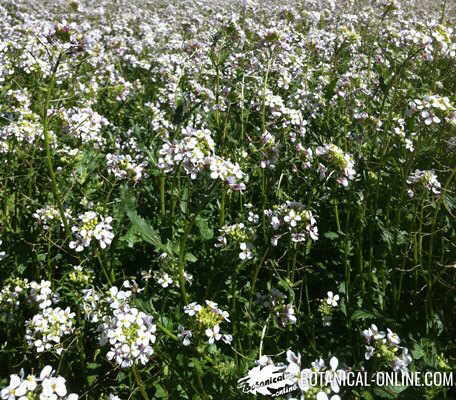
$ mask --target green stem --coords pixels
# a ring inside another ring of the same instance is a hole
[[[222,190],[220,204],[219,223],[219,224],[221,228],[224,224],[225,218],[225,205],[226,191],[224,190]]]
[[[266,109],[266,91],[268,86],[268,82],[270,70],[272,65],[272,54],[268,61],[267,67],[264,79],[263,90],[262,96],[263,96],[262,102],[262,106],[261,119],[262,130],[261,134],[264,134],[266,130],[266,117],[265,113]]]
[[[252,280],[251,290],[249,302],[249,308],[251,308],[252,300],[255,289],[256,283],[258,276],[260,270],[265,260],[270,249],[270,247],[268,247],[259,263],[256,268],[253,275]]]
[[[157,321],[156,324],[159,329],[167,336],[175,341],[179,341],[178,337],[171,332],[171,331],[164,327],[161,323]]]
[[[67,236],[70,237],[71,233],[66,217],[58,188],[52,157],[50,140],[49,127],[49,119],[48,112],[50,99],[52,95],[55,83],[55,76],[62,57],[62,52],[58,58],[54,66],[52,71],[50,85],[48,88],[43,111],[43,133],[45,144],[47,164],[48,169],[51,180],[51,189],[53,194],[54,200],[57,204],[59,211]]]
[[[162,176],[160,178],[160,208],[162,217],[164,217],[166,212],[165,203],[165,178],[166,177]]]
[[[182,299],[185,305],[188,303],[188,295],[185,288],[185,259],[187,246],[187,242],[190,231],[197,215],[196,213],[191,220],[187,222],[181,241],[180,246],[179,269],[179,284],[181,292]]]
[[[334,204],[335,219],[336,217],[337,232],[340,233],[341,233],[341,229],[339,216],[338,205],[336,201]]]
[[[112,279],[112,277],[110,277],[107,271],[100,255],[98,251],[97,254],[97,258],[99,262],[103,272],[107,280],[110,285],[111,286],[112,286],[115,279]]]
[[[264,339],[268,325],[270,318],[270,313],[267,318],[266,322],[262,330],[261,339],[260,338],[259,354],[259,358],[263,357],[262,356],[263,347]]]
[[[144,400],[149,400],[149,398],[145,389],[144,384],[141,378],[140,374],[137,370],[136,366],[134,365],[133,364],[132,369],[133,373],[135,378],[135,380],[138,386],[142,396]]]
[[[291,268],[291,274],[290,271],[290,266],[289,264],[288,273],[288,278],[294,283],[295,272],[296,268],[297,258],[297,247],[295,242],[293,245],[293,254]]]

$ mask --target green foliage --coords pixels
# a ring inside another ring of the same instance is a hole
[[[397,369],[398,358],[411,354],[410,372],[451,372],[456,367],[455,276],[456,89],[454,71],[456,37],[446,9],[430,10],[394,1],[370,2],[279,2],[181,1],[133,2],[101,1],[43,2],[5,0],[0,6],[0,259],[2,273],[0,288],[0,388],[8,387],[12,374],[38,374],[47,364],[67,380],[68,393],[77,392],[82,400],[145,399],[251,399],[236,386],[265,354],[276,364],[287,363],[287,350],[301,353],[301,369],[310,368],[312,361],[337,356],[339,368],[370,373]],[[450,388],[433,385],[428,387],[397,386],[340,388],[342,399],[452,399]],[[150,336],[139,348],[150,346],[154,352],[124,365],[115,344],[134,338],[142,322]],[[376,341],[375,356],[366,356],[373,339],[365,340],[361,332],[373,325],[399,334],[400,345],[387,336]],[[37,319],[51,326],[59,341],[44,349],[45,335],[32,324]],[[128,315],[114,334],[115,315]],[[315,400],[319,388],[304,393],[305,399]],[[71,325],[56,333],[58,323]],[[49,309],[59,315],[46,320]]]

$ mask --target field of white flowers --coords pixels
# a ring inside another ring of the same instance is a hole
[[[444,0],[424,4],[411,0],[143,0],[2,0],[0,7],[0,357],[0,398],[7,400],[231,399],[270,398],[315,400],[456,399],[450,387],[401,385],[345,387],[336,379],[349,371],[413,373],[456,371],[456,58],[455,3]],[[293,391],[280,397],[276,389],[256,391],[237,382],[253,368],[280,370]],[[307,372],[326,372],[326,382],[311,386]]]

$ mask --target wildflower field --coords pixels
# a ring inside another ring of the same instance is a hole
[[[0,5],[0,398],[7,400],[247,399],[262,398],[319,400],[364,399],[456,400],[456,38],[454,1],[362,0],[1,0]],[[381,372],[394,372],[404,378],[416,373],[447,373],[450,377],[455,369],[454,381],[425,384],[343,385],[340,379],[355,370],[377,378]],[[269,371],[281,378],[262,384],[255,381]],[[310,373],[324,373],[325,382],[311,385]]]

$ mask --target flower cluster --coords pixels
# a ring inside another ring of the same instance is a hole
[[[85,317],[89,321],[95,323],[100,321],[103,315],[103,314],[100,308],[101,297],[94,289],[90,288],[91,289],[82,289],[82,298],[81,307]]]
[[[333,144],[326,144],[316,148],[315,153],[318,156],[323,159],[325,164],[319,163],[318,166],[318,170],[322,178],[329,178],[333,173],[336,178],[337,183],[345,187],[348,186],[350,180],[353,180],[356,176],[356,172],[354,168],[354,162],[352,156],[344,152],[337,146]]]
[[[110,124],[108,120],[90,108],[70,108],[72,109],[67,109],[62,112],[62,118],[65,125],[65,129],[68,134],[77,138],[84,144],[89,143],[95,144],[96,146],[100,147],[104,145],[106,141],[102,135],[102,128]]]
[[[76,54],[84,51],[86,44],[85,38],[79,30],[77,23],[70,23],[64,19],[60,23],[54,24],[49,27],[45,33],[48,41],[59,48],[68,52],[68,54]]]
[[[94,237],[98,241],[101,248],[104,249],[111,244],[114,237],[111,224],[112,221],[112,217],[102,217],[94,211],[89,211],[79,216],[80,224],[72,226],[71,230],[75,236],[74,240],[69,242],[69,247],[79,252],[90,246],[92,240]]]
[[[0,292],[0,306],[2,309],[11,307],[16,308],[20,306],[21,302],[21,297],[25,296],[30,286],[28,279],[14,278],[10,278],[7,282],[3,287]]]
[[[124,290],[120,289],[116,286],[112,286],[106,293],[100,293],[93,288],[83,289],[82,292],[82,310],[84,313],[86,319],[93,323],[101,321],[104,316],[111,313],[111,311],[127,304],[133,293],[132,290]],[[130,289],[131,285],[129,281],[125,281],[122,286],[125,289]]]
[[[185,171],[192,179],[196,179],[197,175],[208,165],[215,148],[215,144],[208,129],[195,129],[188,127],[183,130],[183,136],[181,140],[176,140],[172,142],[165,142],[162,146],[159,152],[158,167],[167,173],[173,171],[177,166],[182,165]]]
[[[254,257],[254,247],[253,242],[256,236],[254,227],[247,226],[243,223],[236,223],[238,224],[226,225],[219,229],[220,234],[217,238],[217,242],[214,247],[224,247],[228,245],[228,240],[233,241],[239,245],[239,258],[243,261],[251,259]],[[254,215],[251,219],[255,219]]]
[[[113,310],[112,315],[108,315],[104,316],[103,321],[99,328],[101,332],[100,339],[100,345],[110,344],[110,349],[107,354],[107,359],[113,361],[122,368],[127,368],[139,363],[145,365],[150,359],[154,351],[152,347],[156,340],[156,326],[153,322],[153,317],[138,310],[125,303]]]
[[[448,97],[444,97],[437,95],[424,96],[422,99],[415,99],[409,102],[409,114],[417,114],[422,122],[428,126],[435,124],[440,124],[446,117],[450,120],[455,109],[455,108],[451,103]]]
[[[287,360],[288,364],[286,368],[285,373],[291,384],[296,384],[301,392],[302,398],[314,400],[341,400],[338,394],[340,391],[339,381],[341,381],[345,375],[345,371],[338,368],[339,360],[335,357],[330,358],[329,369],[322,358],[318,359],[311,363],[311,368],[302,368],[301,363],[301,355],[288,350],[287,355]],[[318,380],[319,385],[313,385],[312,374],[317,373],[324,375],[324,379]]]
[[[146,271],[141,271],[142,280],[147,281],[153,278],[157,284],[163,288],[173,287],[171,286],[179,287],[180,283],[173,275],[167,272],[163,271],[155,271],[150,270]],[[191,286],[193,279],[193,275],[184,270],[183,274],[184,280]],[[174,266],[172,262],[169,264],[172,269]]]
[[[439,195],[441,192],[441,185],[437,178],[436,174],[431,170],[421,170],[417,169],[407,178],[407,184],[415,188],[423,188],[435,195]],[[414,192],[411,187],[408,191],[409,197],[414,197]]]
[[[15,374],[11,375],[9,385],[1,390],[0,395],[1,398],[7,400],[14,400],[18,397],[18,400],[58,400],[62,399],[69,400],[77,400],[79,396],[74,393],[68,393],[66,385],[66,379],[61,376],[55,376],[53,368],[47,364],[42,370],[39,377],[31,374],[25,376],[24,372],[22,369],[20,375]]]
[[[338,294],[334,294],[332,291],[327,291],[327,299],[322,299],[319,308],[320,313],[322,317],[323,325],[326,326],[330,326],[331,324],[334,309],[338,306],[339,296]]]
[[[32,216],[42,225],[45,230],[48,230],[51,222],[55,220],[60,221],[60,215],[59,211],[56,207],[48,205],[35,211]],[[69,216],[69,214],[66,215]]]
[[[61,342],[63,336],[71,334],[74,330],[74,319],[75,313],[71,312],[69,306],[64,310],[59,307],[53,308],[49,307],[44,309],[30,320],[26,322],[26,333],[25,338],[29,346],[34,347],[38,353],[46,351],[54,351],[58,354],[61,354],[63,350],[63,346]]]
[[[51,290],[51,281],[42,280],[39,282],[34,281],[30,282],[26,279],[18,278],[11,278],[7,282],[0,292],[0,305],[5,306],[9,305],[15,308],[21,306],[21,300],[23,300],[30,304],[37,305],[41,309],[47,308],[59,301],[59,295]]]
[[[81,285],[87,285],[92,283],[94,279],[94,273],[91,269],[84,268],[80,265],[78,265],[73,267],[72,271],[69,272],[68,277],[70,281],[76,284]]]
[[[40,309],[44,309],[49,307],[57,302],[58,302],[59,298],[58,294],[52,292],[51,286],[51,282],[43,280],[39,283],[35,281],[30,282],[30,292],[29,297],[30,301],[34,302],[34,303],[38,304]]]
[[[210,159],[209,166],[210,177],[213,179],[219,179],[227,184],[229,188],[233,191],[242,191],[246,189],[246,185],[243,181],[246,179],[246,175],[242,171],[239,165],[229,160],[224,159],[218,156],[215,156]]]
[[[173,279],[169,276],[169,274],[165,272],[163,273],[158,272],[156,278],[157,283],[161,286],[161,287],[166,288],[174,283]]]
[[[113,361],[123,369],[138,364],[145,365],[150,359],[153,353],[152,347],[156,339],[156,326],[153,322],[153,317],[133,307],[129,303],[133,294],[142,291],[134,281],[123,281],[121,290],[115,286],[111,287],[106,293],[99,293],[94,289],[83,289],[82,294],[82,308],[87,320],[97,324],[97,330],[100,334],[99,339],[101,345],[109,344],[110,348],[107,354],[107,359]]]
[[[278,289],[272,288],[269,294],[256,293],[256,303],[265,308],[269,313],[273,313],[276,321],[280,326],[284,327],[288,325],[296,324],[297,320],[293,304],[287,302],[287,296]]]
[[[167,141],[164,143],[159,152],[158,167],[167,173],[174,171],[178,166],[182,166],[191,179],[195,179],[203,170],[208,169],[211,179],[219,179],[225,182],[233,191],[241,191],[245,189],[245,185],[243,182],[245,175],[241,170],[238,164],[231,162],[220,157],[215,154],[215,144],[208,129],[195,129],[191,127],[185,127],[182,133],[182,139],[171,142]]]
[[[228,334],[222,334],[220,331],[220,324],[223,322],[230,322],[228,312],[224,311],[218,307],[217,303],[207,300],[205,300],[206,305],[202,306],[195,302],[190,303],[184,307],[184,312],[188,315],[194,318],[194,331],[188,330],[181,326],[179,329],[179,336],[185,345],[189,345],[191,341],[191,338],[197,335],[201,336],[205,335],[209,344],[213,344],[220,340],[227,344],[231,344],[232,340],[232,336]]]
[[[276,164],[279,160],[279,156],[280,146],[277,142],[276,138],[270,132],[266,132],[262,135],[261,140],[262,144],[261,151],[262,160],[260,162],[260,167],[264,169],[268,168],[273,169],[276,167]]]
[[[387,332],[379,331],[376,325],[372,324],[371,327],[363,331],[362,334],[366,341],[366,346],[365,359],[368,360],[372,358],[379,359],[389,366],[395,371],[400,371],[404,373],[408,373],[408,365],[412,362],[412,358],[407,347],[399,346],[400,342],[400,339],[398,335],[393,332],[388,328]]]
[[[38,116],[30,116],[24,117],[15,122],[13,122],[6,126],[0,128],[0,153],[7,153],[10,149],[14,148],[13,142],[20,142],[26,144],[32,144],[43,139],[42,126],[37,122]]]
[[[285,232],[275,234],[271,240],[273,247],[277,245],[279,239],[286,235],[290,234],[292,242],[297,243],[304,242],[309,238],[313,240],[318,240],[318,229],[316,224],[316,220],[311,211],[307,210],[303,204],[299,202],[294,202],[288,201],[283,204],[264,211],[265,215],[269,218],[270,224],[274,231],[277,231],[282,228],[285,228]]]
[[[120,132],[115,141],[115,150],[111,153],[106,154],[106,163],[108,172],[113,175],[119,180],[123,180],[132,181],[135,185],[144,178],[148,176],[147,168],[149,164],[144,153],[141,149],[136,139],[133,135],[133,130],[129,129],[126,133]],[[126,139],[122,137],[126,135]]]
[[[112,174],[119,179],[131,179],[135,183],[139,182],[146,174],[145,169],[147,166],[149,164],[140,157],[134,158],[128,154],[127,155],[119,154],[114,154],[108,153],[106,156],[106,160],[108,172]]]

